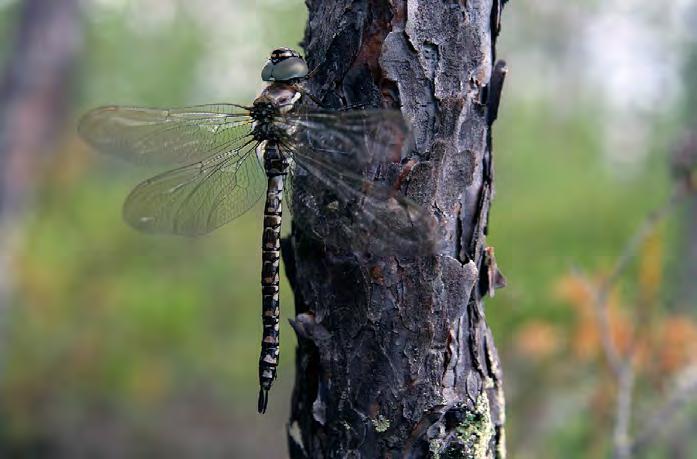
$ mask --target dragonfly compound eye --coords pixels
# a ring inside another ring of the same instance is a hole
[[[273,51],[269,59],[263,69],[261,75],[263,81],[274,81],[285,82],[305,77],[308,73],[308,68],[304,59],[295,51],[288,48],[280,48]]]

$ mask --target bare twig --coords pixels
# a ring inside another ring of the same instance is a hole
[[[613,434],[613,440],[614,448],[613,457],[616,459],[626,459],[631,457],[631,451],[630,447],[631,443],[630,433],[630,429],[632,410],[632,400],[635,377],[635,372],[630,359],[624,363],[618,379],[617,398],[615,416],[615,424]]]
[[[686,404],[692,399],[697,396],[697,365],[693,365],[682,370],[675,379],[676,382],[675,387],[670,396],[663,402],[662,406],[651,415],[647,417],[647,421],[630,445],[630,450],[633,454],[639,451],[660,435]]]
[[[594,299],[593,305],[599,329],[599,335],[604,354],[615,377],[619,380],[624,370],[625,365],[618,349],[613,339],[609,313],[608,298],[611,290],[612,284],[605,282],[600,286],[594,286],[587,276],[585,276],[585,285],[587,290],[593,295]]]
[[[688,196],[695,191],[689,183],[677,183],[671,194],[663,205],[659,207],[649,214],[643,223],[624,248],[610,274],[601,285],[599,290],[607,296],[614,285],[626,270],[629,264],[636,255],[638,250],[648,237],[655,231],[657,226],[668,216],[672,213],[679,204]]]
[[[620,278],[626,271],[630,263],[634,259],[642,245],[662,221],[674,211],[676,207],[695,191],[694,186],[688,181],[676,183],[673,191],[664,204],[650,214],[625,246],[610,273],[596,288],[588,279],[585,286],[594,294],[594,306],[603,351],[617,382],[617,395],[613,436],[613,457],[617,459],[627,459],[631,457],[636,443],[632,441],[630,433],[632,408],[632,397],[635,381],[635,371],[633,366],[635,342],[627,351],[627,355],[623,357],[613,338],[608,300],[612,289]]]
[[[595,310],[599,325],[603,350],[615,375],[619,379],[625,365],[619,351],[612,338],[608,304],[608,298],[614,286],[627,269],[629,264],[636,255],[639,249],[646,239],[655,231],[657,226],[694,190],[685,184],[676,186],[673,192],[662,206],[652,212],[645,220],[630,240],[626,244],[609,275],[603,280],[599,286],[594,286],[589,280],[585,286],[593,293]]]
[[[618,459],[627,459],[631,457],[630,448],[631,443],[630,432],[632,405],[632,397],[635,379],[635,372],[633,366],[632,349],[627,357],[623,359],[613,339],[608,305],[607,301],[612,284],[604,283],[599,289],[586,278],[585,283],[586,287],[594,296],[594,309],[599,329],[599,334],[604,354],[617,383],[617,392],[615,414],[615,423],[613,431],[613,443],[614,447],[613,458]]]

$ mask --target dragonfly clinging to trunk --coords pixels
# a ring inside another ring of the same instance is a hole
[[[138,163],[176,165],[173,169],[144,181],[135,187],[126,200],[123,211],[125,220],[136,229],[150,233],[165,233],[192,236],[203,235],[241,215],[255,204],[266,189],[262,243],[262,304],[263,334],[259,367],[260,386],[258,408],[260,414],[266,410],[269,390],[276,376],[279,353],[279,289],[280,233],[284,184],[312,180],[327,192],[316,194],[295,185],[292,213],[301,228],[329,247],[347,247],[379,255],[425,255],[435,253],[436,241],[433,216],[404,196],[399,189],[409,172],[398,173],[396,180],[375,180],[377,164],[400,165],[409,130],[398,110],[372,109],[332,111],[303,103],[303,95],[316,102],[306,91],[303,84],[310,73],[304,59],[292,49],[281,48],[273,51],[262,72],[262,79],[268,84],[251,106],[224,103],[167,109],[115,106],[94,109],[83,116],[78,129],[82,137],[97,149]],[[366,178],[367,169],[372,168],[372,178]]]

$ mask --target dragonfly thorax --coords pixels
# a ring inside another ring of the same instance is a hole
[[[296,102],[302,97],[298,87],[293,85],[278,83],[273,83],[268,86],[254,102],[251,110],[250,115],[254,121],[254,126],[252,135],[256,141],[266,141],[279,142],[285,139],[288,134],[287,129],[276,122],[281,114],[286,113],[293,109]]]
[[[269,101],[259,99],[255,101],[251,110],[250,111],[250,115],[254,121],[254,126],[252,134],[255,139],[259,141],[268,140],[273,140],[271,138],[274,117],[278,115],[279,113],[278,109]]]
[[[254,103],[255,108],[259,105],[259,115],[272,115],[278,113],[285,113],[293,109],[296,103],[300,99],[302,94],[300,86],[296,84],[280,83],[276,82],[268,85],[261,93]],[[263,105],[271,105],[270,109]],[[252,112],[252,117],[256,116]]]
[[[286,130],[275,123],[275,117],[279,115],[278,110],[270,104],[266,103],[255,103],[250,115],[254,120],[254,126],[251,134],[254,140],[258,142],[268,141],[274,143],[283,141],[287,135]]]

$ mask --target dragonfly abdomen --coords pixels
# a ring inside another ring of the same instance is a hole
[[[262,310],[263,332],[259,365],[259,375],[260,389],[257,409],[261,413],[265,412],[268,401],[268,393],[276,377],[279,353],[279,327],[280,313],[279,292],[280,234],[282,219],[282,207],[283,185],[284,178],[287,173],[288,163],[274,143],[268,142],[264,149],[264,165],[268,180],[266,200],[264,210],[264,216],[262,244],[262,273],[261,277],[262,293]]]

